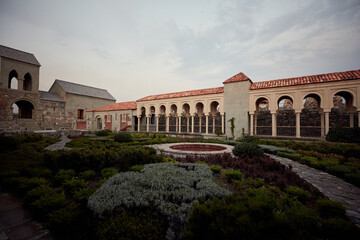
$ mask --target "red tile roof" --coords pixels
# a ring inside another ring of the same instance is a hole
[[[251,79],[250,79],[243,73],[241,72],[235,75],[223,82],[223,84],[234,82],[245,81],[249,80],[251,83]]]
[[[251,90],[280,87],[289,86],[294,86],[299,85],[310,84],[330,82],[348,80],[353,80],[360,79],[360,70],[353,70],[351,71],[339,72],[323,74],[307,76],[298,77],[283,79],[274,80],[259,82],[255,82],[251,84],[250,90]]]
[[[126,110],[133,110],[137,109],[137,105],[136,102],[132,101],[130,102],[122,102],[113,104],[96,109],[87,111],[88,112],[100,112],[109,111]]]
[[[194,96],[212,94],[216,94],[225,92],[223,87],[216,87],[218,88],[213,88],[194,90],[180,92],[170,93],[155,95],[148,96],[137,100],[137,102],[144,101],[156,100],[163,99],[175,98],[184,97]]]

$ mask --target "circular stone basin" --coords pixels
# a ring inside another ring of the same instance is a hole
[[[198,152],[218,151],[219,151],[227,149],[225,148],[227,147],[219,146],[210,145],[202,144],[182,144],[180,145],[170,146],[171,150],[172,149],[191,152],[195,151]]]
[[[170,144],[165,144],[151,145],[151,147],[154,147],[159,153],[163,153],[167,155],[172,155],[177,156],[184,157],[187,155],[207,155],[214,154],[231,153],[233,148],[233,146],[221,144],[207,143],[172,143]]]

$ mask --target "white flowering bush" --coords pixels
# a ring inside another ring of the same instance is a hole
[[[182,225],[187,221],[192,205],[197,202],[197,198],[209,199],[229,195],[231,192],[217,185],[212,179],[212,172],[208,166],[203,164],[179,163],[159,163],[145,165],[143,169],[139,172],[128,172],[116,174],[101,186],[88,200],[88,206],[93,212],[99,216],[103,216],[114,211],[115,209],[120,208],[147,207],[149,206],[157,208],[159,211],[168,217],[170,227],[167,233],[167,238],[177,238],[174,234],[175,223],[181,223]]]

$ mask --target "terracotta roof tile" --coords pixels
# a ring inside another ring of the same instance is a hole
[[[96,109],[92,110],[88,110],[87,112],[100,112],[109,111],[126,110],[133,110],[137,109],[137,105],[135,101],[130,101],[132,102],[121,102],[113,104]]]
[[[216,94],[225,92],[223,87],[216,87],[218,88],[213,88],[194,90],[180,92],[170,93],[155,95],[148,96],[137,100],[137,102],[144,101],[156,100],[163,99],[175,98],[184,97],[194,96],[212,94]]]
[[[360,70],[351,70],[353,71],[340,72],[323,74],[299,77],[283,79],[274,80],[259,82],[255,82],[251,84],[250,90],[251,90],[280,87],[285,86],[294,86],[299,85],[319,83],[339,81],[360,79]]]
[[[252,81],[242,72],[239,73],[235,75],[223,82],[223,84],[234,82],[245,81],[250,80],[248,81]]]

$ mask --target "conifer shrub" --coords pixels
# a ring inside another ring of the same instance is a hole
[[[103,130],[98,131],[94,134],[97,136],[108,136],[113,132],[111,130],[105,129]]]
[[[79,177],[84,180],[90,180],[95,178],[96,174],[94,170],[87,170],[79,173]]]
[[[50,229],[54,232],[59,236],[62,236],[66,238],[74,237],[73,234],[81,224],[82,220],[82,215],[84,215],[84,213],[79,207],[77,204],[72,203],[60,208],[59,208],[53,211],[48,214],[48,222]]]
[[[105,168],[101,170],[102,177],[105,179],[107,179],[111,177],[117,173],[118,173],[118,170],[115,168]]]
[[[243,175],[240,171],[232,170],[234,169],[231,169],[224,171],[225,176],[229,179],[230,183],[233,180],[241,180],[243,179]]]
[[[120,143],[127,142],[131,142],[132,140],[132,138],[131,133],[127,132],[119,132],[117,133],[116,133],[114,137],[114,141]]]
[[[67,181],[71,179],[75,176],[75,170],[73,169],[60,169],[54,177],[53,181],[55,185],[59,186],[60,185],[61,185]]]
[[[333,218],[335,217],[344,218],[346,217],[345,212],[346,209],[345,208],[341,203],[330,200],[329,199],[321,198],[316,201],[316,207],[318,211],[320,216],[327,218]]]
[[[133,165],[135,166],[130,167],[129,171],[130,169],[130,171],[139,172],[144,168],[144,165]]]
[[[232,151],[234,155],[241,158],[245,158],[260,157],[264,155],[264,152],[256,143],[252,142],[240,142],[234,146],[233,151]]]
[[[360,128],[358,127],[350,128],[334,127],[336,128],[331,128],[326,136],[326,140],[328,141],[335,142],[356,143],[360,143]]]
[[[293,196],[298,200],[303,203],[304,203],[308,200],[309,200],[311,196],[309,192],[306,191],[295,186],[288,186],[286,189],[286,193],[287,193],[292,196]]]
[[[209,166],[211,170],[214,174],[220,174],[222,168],[220,167],[222,166],[215,165],[211,165]]]
[[[301,157],[301,154],[294,153],[278,152],[277,151],[277,155],[281,157],[287,158],[297,161],[299,161]]]
[[[82,179],[77,179],[73,177],[73,178],[70,179],[65,181],[62,186],[63,186],[63,188],[67,194],[73,195],[74,192],[86,187],[88,183],[89,182],[86,182]]]
[[[165,239],[166,231],[169,225],[163,215],[156,211],[148,209],[134,208],[134,209],[123,211],[110,217],[105,220],[99,221],[96,227],[96,235],[97,239],[102,240],[112,239],[133,240],[141,240],[146,239],[153,240],[158,240]]]

